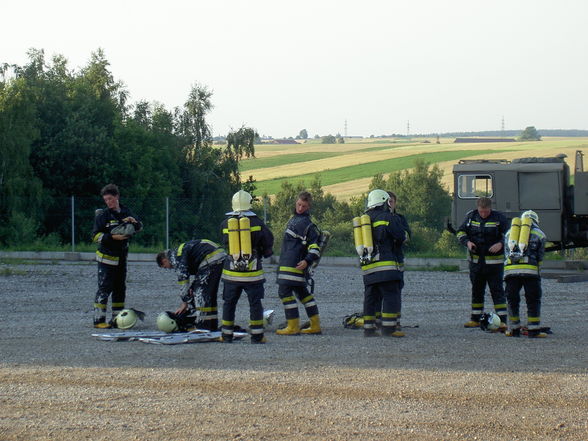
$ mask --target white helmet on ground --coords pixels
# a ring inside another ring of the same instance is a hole
[[[178,324],[177,324],[176,320],[171,317],[168,312],[161,312],[158,316],[156,321],[158,329],[164,332],[171,333],[179,330]]]
[[[521,219],[527,218],[531,218],[535,223],[539,224],[539,218],[536,212],[532,210],[528,210],[524,212],[523,212],[521,216]]]
[[[495,331],[500,328],[501,320],[499,316],[493,312],[491,313],[487,313],[483,314],[480,318],[480,329],[487,331]]]
[[[137,323],[138,317],[137,313],[132,309],[125,309],[116,314],[115,321],[117,328],[122,329],[129,329],[133,327]]]
[[[240,190],[234,194],[232,198],[232,207],[233,211],[246,211],[251,209],[252,196],[247,192],[243,190]]]
[[[367,208],[370,209],[383,204],[387,202],[390,196],[386,191],[379,189],[375,189],[369,193],[367,203]]]

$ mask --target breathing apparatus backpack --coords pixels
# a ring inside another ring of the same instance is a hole
[[[522,259],[528,247],[531,229],[533,220],[530,218],[522,218],[516,217],[512,219],[508,242],[508,246],[510,251],[508,257],[509,262],[517,262]]]
[[[359,256],[360,262],[363,265],[370,263],[374,253],[374,248],[372,230],[371,219],[369,215],[365,214],[364,215],[352,218],[355,248]]]
[[[243,271],[247,269],[253,257],[250,219],[245,216],[240,217],[232,217],[228,219],[228,231],[229,255],[235,268],[240,271]]]

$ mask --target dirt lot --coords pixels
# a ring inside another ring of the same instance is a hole
[[[317,296],[324,332],[322,336],[277,336],[272,331],[283,318],[273,274],[269,274],[264,307],[278,311],[266,345],[250,345],[248,339],[231,345],[214,343],[162,346],[133,342],[100,342],[91,337],[92,305],[96,284],[95,264],[56,262],[52,264],[0,264],[0,440],[60,439],[189,440],[371,440],[376,439],[439,440],[588,440],[587,282],[563,284],[544,279],[543,324],[554,330],[546,340],[515,339],[461,327],[468,318],[469,284],[467,273],[407,272],[403,301],[403,322],[407,336],[402,339],[364,339],[361,332],[342,328],[343,316],[361,310],[361,278],[356,267],[322,267],[316,277]],[[147,320],[136,329],[154,329],[156,313],[178,306],[174,274],[145,263],[130,264],[127,304],[147,312]],[[247,317],[246,299],[240,300],[237,322],[245,326]]]

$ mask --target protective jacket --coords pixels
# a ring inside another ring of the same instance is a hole
[[[491,264],[502,265],[504,261],[504,250],[502,249],[496,253],[492,253],[488,250],[492,245],[503,241],[505,233],[509,227],[507,218],[501,212],[494,210],[485,219],[480,216],[477,209],[468,212],[462,224],[457,231],[456,235],[461,244],[467,247],[467,242],[471,240],[476,246],[475,250],[469,251],[469,261],[475,264]]]
[[[123,224],[123,219],[129,217],[135,218],[139,223],[133,224],[136,232],[142,229],[142,224],[138,218],[133,214],[129,208],[121,204],[118,212],[111,209],[105,209],[95,217],[94,225],[92,234],[93,242],[98,243],[99,247],[96,253],[96,260],[107,265],[117,266],[121,258],[127,257],[128,251],[128,239],[122,240],[116,240],[112,239],[111,230],[119,225]]]
[[[402,280],[404,268],[402,263],[404,259],[402,245],[406,238],[406,234],[405,229],[399,216],[392,214],[389,209],[383,206],[378,206],[371,209],[366,212],[370,217],[372,228],[372,232],[374,247],[371,262],[361,265],[364,284],[368,285],[395,280]]]
[[[265,281],[264,273],[262,265],[262,258],[270,257],[273,253],[272,247],[273,247],[274,236],[261,219],[259,219],[255,213],[248,211],[240,214],[240,216],[247,216],[250,220],[252,255],[246,264],[246,268],[240,268],[230,255],[225,259],[224,264],[222,278],[225,283],[247,284],[262,283]],[[229,249],[229,239],[228,218],[223,221],[221,227],[222,231],[223,243],[225,249]],[[233,217],[239,217],[236,213]]]
[[[312,263],[320,258],[320,248],[318,244],[319,238],[319,231],[315,224],[311,222],[309,211],[301,214],[294,213],[294,216],[289,220],[284,235],[280,255],[278,273],[278,283],[285,285],[302,286],[306,285],[306,271],[295,269],[298,262],[304,260],[308,263],[307,270],[312,264]]]
[[[506,258],[504,264],[504,277],[507,278],[515,276],[540,277],[539,269],[545,253],[545,248],[546,236],[538,227],[534,222],[530,232],[528,245],[521,258],[514,257],[511,250],[508,245],[508,241],[510,236],[510,229],[505,236],[505,250]]]
[[[170,261],[177,272],[178,282],[181,288],[180,296],[183,302],[188,302],[192,297],[188,294],[190,276],[205,277],[210,271],[211,266],[222,264],[227,255],[222,247],[214,242],[204,239],[200,240],[193,240],[182,244],[175,250],[171,252]]]

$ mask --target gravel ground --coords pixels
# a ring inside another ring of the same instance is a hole
[[[382,439],[433,440],[588,440],[588,357],[586,331],[588,283],[560,283],[544,278],[543,324],[552,328],[554,333],[544,340],[517,339],[462,328],[469,315],[469,281],[467,273],[422,272],[408,271],[403,296],[403,322],[407,336],[401,339],[363,338],[361,331],[342,328],[343,316],[362,310],[362,283],[358,267],[321,267],[315,276],[323,330],[320,336],[276,336],[272,330],[284,319],[271,265],[267,269],[265,309],[276,309],[276,318],[267,333],[267,345],[250,345],[248,339],[231,345],[210,343],[163,346],[131,342],[101,342],[92,338],[92,306],[96,285],[95,264],[64,262],[49,264],[0,264],[0,440],[32,439],[219,440],[365,440]],[[158,269],[155,264],[131,263],[129,267],[127,305],[147,312],[147,320],[134,329],[155,329],[155,319],[159,311],[175,309],[179,304],[174,273]],[[246,326],[248,315],[247,298],[242,298],[237,309],[237,323]]]

